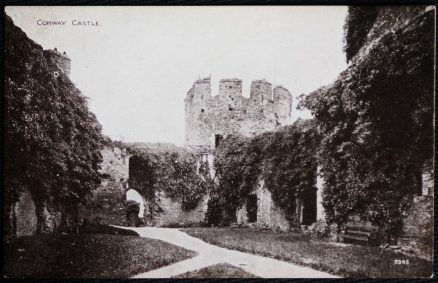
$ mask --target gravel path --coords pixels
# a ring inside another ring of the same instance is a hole
[[[136,275],[134,278],[167,278],[215,264],[222,263],[227,263],[231,264],[257,276],[264,278],[336,278],[336,276],[323,272],[274,259],[222,248],[205,242],[200,239],[191,236],[174,228],[141,227],[137,228],[117,227],[127,229],[137,232],[142,237],[157,239],[191,250],[196,251],[198,255],[191,259],[185,260],[178,263]]]

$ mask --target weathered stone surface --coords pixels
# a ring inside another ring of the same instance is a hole
[[[44,50],[43,53],[47,60],[59,69],[57,70],[59,70],[67,75],[70,75],[71,65],[71,59],[67,56],[65,52],[61,53],[55,48],[54,50],[48,49],[50,50]]]
[[[251,193],[256,194],[257,198],[257,218],[256,222],[252,224],[248,222],[248,217],[247,206],[245,202],[241,208],[237,210],[236,215],[238,225],[242,225],[244,226],[251,225],[261,229],[267,229],[285,231],[290,229],[290,224],[286,218],[286,216],[282,209],[277,206],[272,199],[272,195],[268,188],[267,188],[263,179],[258,180],[255,190]]]
[[[129,175],[129,155],[125,149],[117,146],[106,146],[101,152],[103,158],[100,171],[103,175],[101,185],[88,196],[85,205],[79,205],[79,219],[86,219],[92,222],[96,222],[104,224],[121,225],[123,226],[128,224],[126,220],[126,210],[125,201],[126,197],[124,188],[123,187]]]
[[[165,226],[169,227],[172,226],[176,227],[193,226],[198,226],[204,223],[207,210],[208,195],[206,195],[200,200],[196,208],[189,210],[183,210],[181,201],[175,201],[167,197],[166,197],[164,193],[157,193],[155,202],[149,206],[148,213],[150,210],[152,215],[147,216],[148,218],[152,218],[152,225],[160,227]]]
[[[14,211],[16,219],[16,236],[22,236],[31,235],[35,233],[37,229],[37,222],[36,209],[34,201],[31,194],[28,190],[24,190],[21,194],[18,202],[15,204]]]
[[[185,145],[189,147],[207,147],[211,149],[215,147],[217,134],[225,137],[230,134],[240,134],[246,136],[251,136],[266,131],[274,130],[280,126],[292,123],[292,97],[288,90],[282,87],[278,86],[273,89],[270,83],[264,80],[252,81],[251,88],[250,98],[242,97],[242,81],[238,79],[228,79],[219,81],[219,95],[211,96],[211,82],[209,77],[195,82],[193,86],[189,91],[185,100]]]

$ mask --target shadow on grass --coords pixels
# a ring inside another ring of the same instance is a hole
[[[432,262],[415,256],[409,256],[391,251],[385,251],[377,247],[371,247],[355,245],[339,244],[313,239],[308,236],[295,233],[277,233],[244,228],[237,229],[233,228],[187,228],[181,230],[193,236],[201,239],[209,243],[230,249],[242,251],[273,258],[316,269],[322,271],[346,277],[430,277],[432,273]],[[400,260],[408,260],[409,264],[396,264]]]
[[[139,237],[137,233],[113,227],[103,225],[92,226],[78,234],[35,235],[4,240],[4,276],[16,278],[123,278],[132,276],[184,260],[196,256],[196,253],[161,241]]]
[[[173,277],[171,278],[260,278],[239,268],[230,264],[223,263],[221,264],[217,264],[205,267],[201,269],[187,272]]]

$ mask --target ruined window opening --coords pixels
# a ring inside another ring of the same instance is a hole
[[[216,134],[215,137],[215,147],[218,147],[222,141],[223,139],[223,135],[220,134]]]
[[[230,90],[232,87],[233,86],[229,86]]]
[[[229,111],[233,111],[233,108],[231,107],[229,107]]]
[[[260,113],[263,113],[263,109],[262,110],[261,108]]]
[[[247,113],[247,110],[244,110],[244,113]]]
[[[246,206],[248,221],[249,223],[258,221],[257,220],[257,209],[258,211],[257,202],[257,196],[256,194],[252,194],[247,197]]]
[[[206,111],[203,109],[201,109],[201,113],[204,113]]]

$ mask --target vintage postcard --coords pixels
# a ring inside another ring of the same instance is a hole
[[[337,278],[354,277],[377,278],[413,278],[433,276],[435,32],[435,6],[243,6],[116,7],[9,6],[5,8],[4,37],[5,154],[4,159],[4,278]]]

